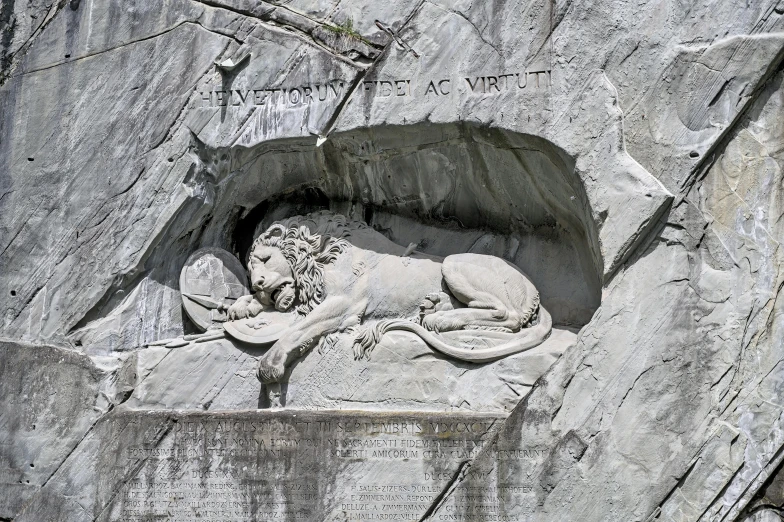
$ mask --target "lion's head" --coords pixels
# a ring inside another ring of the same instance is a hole
[[[324,212],[320,212],[304,216],[298,216],[272,225],[256,238],[248,256],[248,266],[252,288],[261,302],[265,304],[273,304],[280,311],[287,311],[297,302],[296,311],[305,316],[326,297],[323,275],[324,265],[333,261],[350,246],[344,238],[353,230],[367,225],[347,220],[344,216]]]

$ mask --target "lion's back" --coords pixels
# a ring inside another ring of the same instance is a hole
[[[491,294],[501,301],[508,308],[524,314],[538,302],[534,287],[522,271],[514,265],[496,256],[468,253],[447,256],[444,260],[442,270],[443,276],[447,283],[453,290],[461,291],[467,295],[483,293]]]
[[[418,314],[420,305],[427,294],[442,291],[441,258],[414,254],[405,257],[398,255],[377,252],[369,249],[352,248],[352,273],[355,277],[354,291],[368,300],[367,316],[377,318],[405,318]]]

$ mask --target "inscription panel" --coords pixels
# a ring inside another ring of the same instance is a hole
[[[115,498],[98,520],[132,522],[165,520],[173,522],[221,522],[281,520],[419,520],[441,499],[443,490],[461,473],[477,474],[464,465],[484,449],[498,453],[498,458],[537,461],[547,453],[540,449],[497,452],[489,435],[502,418],[490,415],[412,414],[404,416],[332,412],[257,412],[220,415],[190,414],[177,417],[165,437],[124,448],[125,470],[112,470],[112,476],[126,476]],[[471,511],[484,520],[498,520],[497,497],[492,491],[460,492],[461,497],[452,499],[452,512],[439,512],[437,516],[462,516]],[[513,484],[516,493],[531,493],[532,484]],[[142,421],[154,423],[154,418],[146,417]]]
[[[218,87],[199,91],[199,96],[193,101],[192,108],[235,108],[253,106],[267,106],[284,109],[310,106],[318,103],[339,102],[348,92],[356,97],[368,99],[403,98],[436,99],[453,95],[462,96],[549,92],[552,82],[552,69],[524,70],[478,76],[415,79],[407,78],[387,78],[363,80],[353,91],[349,90],[352,82],[345,79],[330,79],[306,85],[270,87],[226,88]]]

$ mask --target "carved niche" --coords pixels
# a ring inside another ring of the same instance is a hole
[[[208,291],[199,296],[182,292],[188,314],[199,319],[198,325],[204,329],[222,327],[231,338],[242,343],[269,347],[257,363],[257,378],[267,385],[273,406],[278,399],[279,387],[288,367],[315,347],[334,342],[340,337],[349,337],[355,360],[367,359],[389,331],[400,331],[419,340],[441,356],[468,363],[485,363],[530,350],[545,341],[552,332],[552,319],[540,302],[539,291],[519,267],[494,255],[466,253],[438,257],[418,251],[413,244],[406,247],[397,244],[364,223],[326,210],[277,221],[256,237],[247,258],[249,287],[236,276],[238,263],[208,250],[202,254],[210,259],[190,259],[186,269],[196,273],[196,266],[212,270],[221,281],[212,285],[221,296]],[[185,289],[198,283],[188,279],[184,269]],[[205,323],[207,314],[214,318],[212,326]],[[251,288],[243,296],[236,293],[242,288]],[[223,267],[216,266],[216,259],[223,259]]]

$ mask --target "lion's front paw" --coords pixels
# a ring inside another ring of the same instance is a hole
[[[233,304],[229,307],[227,313],[229,320],[236,320],[248,318],[253,315],[251,304],[253,296],[242,296]]]
[[[257,367],[257,377],[259,381],[266,384],[278,382],[281,380],[285,372],[285,367],[283,363],[272,362],[266,357],[262,357],[259,361]]]

